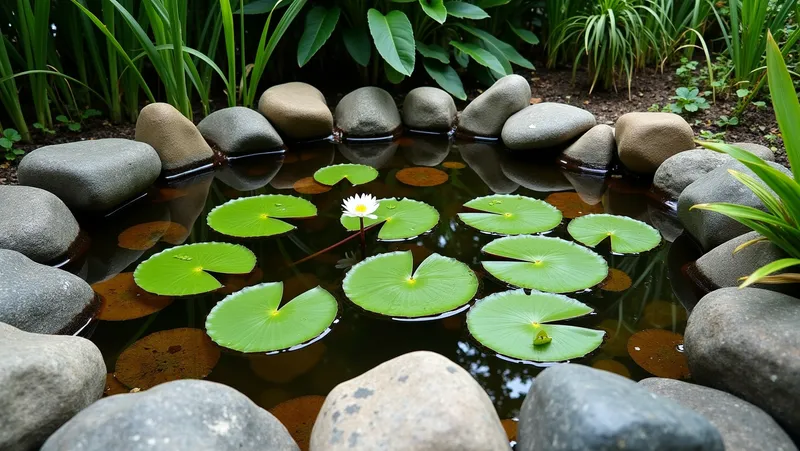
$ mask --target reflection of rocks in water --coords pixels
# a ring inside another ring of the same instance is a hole
[[[227,166],[216,172],[215,177],[228,186],[238,191],[253,191],[261,188],[267,185],[281,169],[283,162],[282,156],[270,156],[268,157],[254,157],[236,160],[232,162]]]
[[[563,176],[568,180],[583,201],[590,205],[597,205],[602,201],[602,197],[606,189],[605,177],[568,171],[562,171]]]
[[[650,224],[650,217],[648,213],[648,207],[647,198],[639,193],[618,190],[611,186],[605,193],[603,197],[603,203],[606,213],[617,215],[626,216],[646,222]]]
[[[682,225],[675,214],[653,206],[648,204],[647,208],[650,220],[649,223],[659,230],[664,239],[669,242],[674,242],[675,240],[684,230]]]
[[[436,166],[442,163],[447,157],[450,151],[451,142],[447,136],[433,136],[419,135],[410,140],[409,146],[403,146],[403,153],[405,157],[411,164],[419,166]]]
[[[294,183],[303,178],[312,176],[319,169],[332,164],[335,157],[335,148],[332,143],[324,142],[320,142],[311,147],[303,147],[286,153],[283,164],[278,172],[269,183],[274,189],[289,190],[293,189]]]
[[[271,355],[257,354],[246,354],[251,369],[262,380],[274,383],[282,384],[287,383],[311,371],[321,360],[327,349],[324,342],[320,341],[305,347],[298,350]]]
[[[351,163],[367,165],[378,169],[388,167],[395,154],[399,145],[396,141],[380,141],[378,142],[360,143],[354,142],[342,143],[337,146],[339,152],[347,158]]]
[[[462,158],[478,175],[494,193],[501,194],[507,194],[516,191],[520,186],[508,178],[501,168],[501,152],[502,146],[483,142],[470,142],[458,144],[456,146]]]
[[[510,179],[528,189],[539,192],[572,191],[573,187],[570,183],[564,176],[559,168],[550,162],[542,162],[517,158],[517,157],[506,156],[501,162],[502,172]]]
[[[169,209],[172,222],[183,225],[186,229],[185,237],[175,237],[170,244],[183,244],[189,236],[195,223],[204,211],[211,186],[214,179],[214,173],[203,174],[180,183],[170,186],[174,188],[179,188],[187,191],[187,195],[170,201],[167,205]]]

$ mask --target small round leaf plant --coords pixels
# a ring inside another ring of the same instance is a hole
[[[558,209],[544,201],[523,196],[498,194],[477,198],[465,203],[463,207],[477,211],[473,212],[458,213],[459,218],[466,224],[484,232],[505,235],[514,235],[531,234],[549,231],[561,223],[562,215]]]
[[[363,226],[368,227],[376,224],[383,223],[379,232],[378,238],[385,241],[410,239],[430,231],[439,222],[439,214],[436,209],[425,203],[416,200],[388,198],[379,200],[379,206],[374,212],[375,218],[364,218]],[[342,225],[349,231],[360,231],[360,218],[343,215],[341,219]]]
[[[295,196],[271,194],[231,200],[213,209],[208,215],[207,222],[211,228],[225,235],[242,238],[263,237],[279,235],[293,231],[296,227],[280,219],[301,218],[309,218],[317,215],[317,208],[311,202]]]
[[[568,232],[575,240],[587,246],[593,247],[608,238],[610,242],[612,252],[622,254],[642,253],[653,249],[661,243],[661,236],[658,230],[643,222],[628,217],[605,214],[590,214],[572,220],[568,225]]]
[[[316,171],[313,177],[319,183],[330,186],[335,185],[346,178],[349,182],[354,186],[368,183],[376,179],[379,174],[377,170],[369,166],[358,164],[339,164],[325,167]]]

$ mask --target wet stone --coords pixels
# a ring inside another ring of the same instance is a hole
[[[402,124],[401,117],[393,98],[387,91],[376,87],[362,87],[346,95],[338,104],[335,111],[336,126],[343,131],[346,137],[365,138],[386,137],[392,135]]]
[[[277,150],[283,146],[283,141],[271,124],[263,115],[251,109],[243,107],[232,107],[215,111],[202,120],[198,125],[198,129],[206,140],[219,147],[220,151],[228,155],[232,155],[265,152]]]
[[[214,153],[194,124],[171,105],[164,103],[153,103],[144,107],[141,111],[136,124],[135,140],[152,145],[160,157],[163,171],[174,172],[194,168],[211,162]]]
[[[292,140],[305,141],[328,137],[333,131],[333,116],[322,93],[312,85],[299,82],[291,82],[274,86],[266,90],[262,95],[259,101],[258,109],[279,131]]]
[[[502,130],[502,141],[510,149],[519,151],[526,150],[545,149],[565,143],[581,135],[596,125],[596,120],[593,114],[588,111],[571,105],[549,102],[545,102],[529,106],[511,116],[506,122]]]
[[[530,104],[531,92],[530,85],[524,77],[513,74],[499,79],[488,89],[472,101],[461,114],[458,128],[459,132],[482,137],[499,137],[508,118]]]
[[[636,112],[623,115],[616,121],[616,139],[619,157],[624,166],[633,172],[645,174],[653,174],[663,162],[675,154],[694,148],[694,135],[691,127],[682,117],[672,113],[648,112]]]
[[[403,108],[403,121],[407,128],[416,130],[440,132],[447,132],[454,126],[457,114],[457,110],[453,98],[446,92],[438,88],[428,87],[420,87],[409,92],[404,101]]]

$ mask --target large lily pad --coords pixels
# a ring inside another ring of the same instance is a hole
[[[379,207],[375,212],[377,219],[364,218],[364,227],[384,222],[378,235],[380,240],[399,240],[413,238],[431,230],[439,222],[439,213],[432,207],[426,203],[405,198],[401,200],[391,198],[379,200]],[[342,216],[341,223],[348,231],[356,231],[360,229],[359,218]]]
[[[134,279],[137,285],[148,292],[166,296],[182,296],[198,294],[212,291],[222,287],[221,283],[209,273],[236,274],[243,274],[251,272],[255,266],[256,256],[244,246],[225,243],[209,242],[192,244],[174,247],[153,255],[147,260],[138,265],[134,273]]]
[[[346,178],[353,186],[364,184],[375,180],[379,174],[377,170],[369,166],[358,164],[340,164],[338,165],[333,165],[322,168],[316,171],[313,177],[318,182],[324,185],[332,186]]]
[[[562,219],[562,214],[558,209],[544,201],[523,196],[497,194],[474,199],[464,204],[466,208],[480,211],[478,212],[458,213],[459,218],[466,224],[484,232],[508,235],[530,234],[548,231],[559,225]]]
[[[338,303],[330,293],[321,287],[314,288],[303,293],[279,308],[283,294],[283,282],[272,282],[246,288],[223,299],[210,312],[206,321],[207,332],[214,342],[224,347],[243,352],[267,352],[285,350],[316,338],[326,331],[336,318],[338,311]]]
[[[393,317],[418,318],[436,315],[454,310],[467,304],[477,292],[478,281],[475,275],[465,264],[453,259],[436,254],[432,254],[423,261],[415,271],[413,267],[413,254],[409,251],[387,253],[373,256],[354,266],[347,274],[343,282],[343,288],[346,295],[353,303],[370,312]]]
[[[497,239],[484,246],[483,252],[516,261],[486,261],[482,262],[484,268],[497,279],[518,287],[556,293],[564,293],[577,291],[592,287],[603,281],[608,276],[608,267],[606,261],[599,255],[584,247],[562,239],[538,236],[521,235]]]
[[[264,237],[278,235],[290,232],[297,227],[280,219],[293,218],[307,218],[316,216],[317,208],[310,202],[302,198],[286,195],[273,194],[234,199],[213,209],[208,215],[208,225],[213,229],[228,236],[241,237]]]
[[[517,359],[540,362],[550,362],[563,361],[584,356],[599,347],[603,339],[604,331],[565,325],[547,323],[569,319],[592,313],[592,308],[567,296],[549,293],[534,292],[527,294],[522,289],[496,293],[476,302],[467,315],[467,326],[473,337],[483,345],[500,354]],[[542,340],[541,337],[548,337],[550,341]],[[535,340],[542,344],[534,344]]]
[[[611,241],[611,251],[622,254],[646,252],[658,246],[661,241],[661,236],[659,231],[645,223],[628,217],[605,214],[590,214],[572,220],[568,226],[568,231],[574,239],[588,246],[594,247],[608,237]]]

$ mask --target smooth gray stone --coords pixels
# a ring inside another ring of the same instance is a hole
[[[0,419],[0,449],[9,451],[38,449],[45,439],[68,420],[102,396],[106,381],[106,367],[100,351],[91,341],[79,337],[43,335],[24,332],[0,321]]]
[[[37,188],[21,186],[0,185],[0,249],[7,249],[17,251],[38,262],[51,262],[66,255],[70,247],[79,235],[80,228],[75,218],[63,201],[50,192]]]
[[[199,380],[179,380],[162,384],[142,392],[110,396],[91,405],[65,424],[45,442],[42,451],[61,451],[66,450],[99,451],[115,450],[142,451],[262,450],[277,451],[299,451],[298,447],[282,424],[271,414],[231,387],[217,383]]]
[[[403,123],[410,129],[426,131],[447,132],[452,129],[456,121],[457,111],[453,98],[444,90],[432,87],[419,87],[409,92],[404,101],[403,108]]]
[[[740,142],[736,143],[732,143],[731,145],[748,151],[754,154],[760,158],[766,161],[775,161],[775,155],[773,151],[769,148],[765,146],[757,144],[744,142]]]
[[[463,111],[459,119],[458,131],[480,137],[499,137],[506,121],[510,117],[530,104],[531,90],[529,82],[522,76],[512,74],[499,79],[488,89],[472,101]]]
[[[616,149],[615,137],[613,128],[605,124],[598,124],[590,129],[577,140],[561,153],[561,158],[569,163],[573,163],[582,168],[605,170],[609,168],[612,162]]]
[[[371,86],[360,88],[344,96],[336,107],[335,114],[336,126],[342,130],[346,137],[383,137],[392,135],[402,124],[401,117],[394,100],[388,92],[380,88]]]
[[[472,143],[457,144],[456,147],[465,163],[469,166],[494,193],[499,194],[507,194],[512,193],[518,189],[520,185],[509,178],[504,172],[501,166],[501,152],[497,145],[479,142],[470,142]]]
[[[281,137],[272,125],[260,112],[244,107],[232,107],[216,111],[207,116],[198,124],[197,128],[206,140],[216,145],[223,154],[233,155],[273,151],[282,147],[284,143]]]
[[[593,114],[588,111],[571,105],[549,102],[545,102],[529,106],[511,116],[505,123],[502,130],[502,141],[511,150],[524,150],[545,149],[565,143],[583,134],[596,125],[596,120]]]
[[[90,140],[42,147],[25,156],[21,162],[18,171],[20,185],[34,186],[51,192],[64,201],[71,209],[100,212],[108,211],[145,191],[158,177],[161,171],[161,162],[157,153],[150,145],[132,140],[112,138],[108,139]]]

